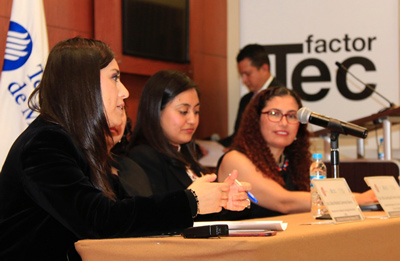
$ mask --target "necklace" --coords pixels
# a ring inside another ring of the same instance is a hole
[[[278,171],[281,172],[283,170],[287,171],[286,170],[287,166],[288,168],[288,159],[284,156],[286,155],[282,154],[279,159],[279,162],[277,166]]]
[[[178,152],[182,151],[181,150],[181,146],[178,144],[177,146],[173,145],[172,145],[177,151]]]

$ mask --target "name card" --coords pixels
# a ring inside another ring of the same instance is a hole
[[[378,176],[374,177],[363,177],[368,186],[372,189],[385,212],[390,217],[400,216],[400,187],[393,176]]]
[[[328,210],[330,215],[334,222],[338,223],[341,222],[358,221],[365,220],[361,210],[352,193],[345,179],[343,178],[325,178],[327,179],[312,180],[313,185],[316,186],[318,192],[320,196]]]

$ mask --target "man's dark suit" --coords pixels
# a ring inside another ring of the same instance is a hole
[[[220,140],[219,143],[226,147],[230,146],[231,145],[236,134],[239,128],[243,113],[245,109],[250,102],[254,94],[254,92],[249,92],[241,98],[237,115],[234,128],[234,133],[231,135],[225,138]],[[278,86],[284,86],[283,84],[279,82],[276,78],[273,78],[272,82],[268,85],[268,89],[269,87]]]

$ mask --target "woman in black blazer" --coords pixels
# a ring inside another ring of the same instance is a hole
[[[88,239],[141,236],[170,233],[178,233],[193,224],[193,218],[197,213],[206,214],[219,211],[228,203],[229,193],[229,184],[213,183],[206,179],[193,183],[189,189],[176,191],[159,198],[125,197],[118,180],[110,178],[112,158],[109,149],[114,143],[113,139],[123,121],[124,112],[124,100],[130,95],[119,79],[120,73],[118,65],[110,48],[100,41],[76,37],[59,43],[50,52],[41,82],[30,97],[30,109],[40,112],[38,116],[13,144],[3,166],[0,177],[0,260],[69,260],[80,259],[74,250],[74,242],[81,239]]]
[[[197,161],[194,139],[194,134],[199,123],[200,102],[198,90],[196,86],[186,75],[181,72],[164,70],[157,73],[150,77],[143,90],[139,105],[137,119],[130,142],[128,155],[133,160],[145,171],[149,179],[153,194],[160,195],[173,191],[185,189],[207,172]],[[230,206],[229,210],[242,210],[241,206]],[[233,170],[231,177],[237,178],[237,172]],[[212,179],[216,178],[215,174],[209,175]],[[250,188],[250,184],[244,183],[245,187]],[[238,188],[235,183],[231,187]],[[240,187],[240,192],[245,188]]]

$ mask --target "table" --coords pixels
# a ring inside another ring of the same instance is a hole
[[[203,239],[185,239],[180,236],[137,238],[89,240],[81,240],[75,243],[75,247],[84,261],[123,260],[180,260],[184,259],[197,260],[319,260],[400,260],[400,217],[383,219],[371,218],[361,221],[340,224],[306,225],[304,223],[315,222],[309,213],[302,213],[262,219],[260,220],[281,220],[288,223],[286,231],[278,232],[276,236],[266,237],[227,237]],[[383,216],[385,212],[364,212],[364,216]]]

